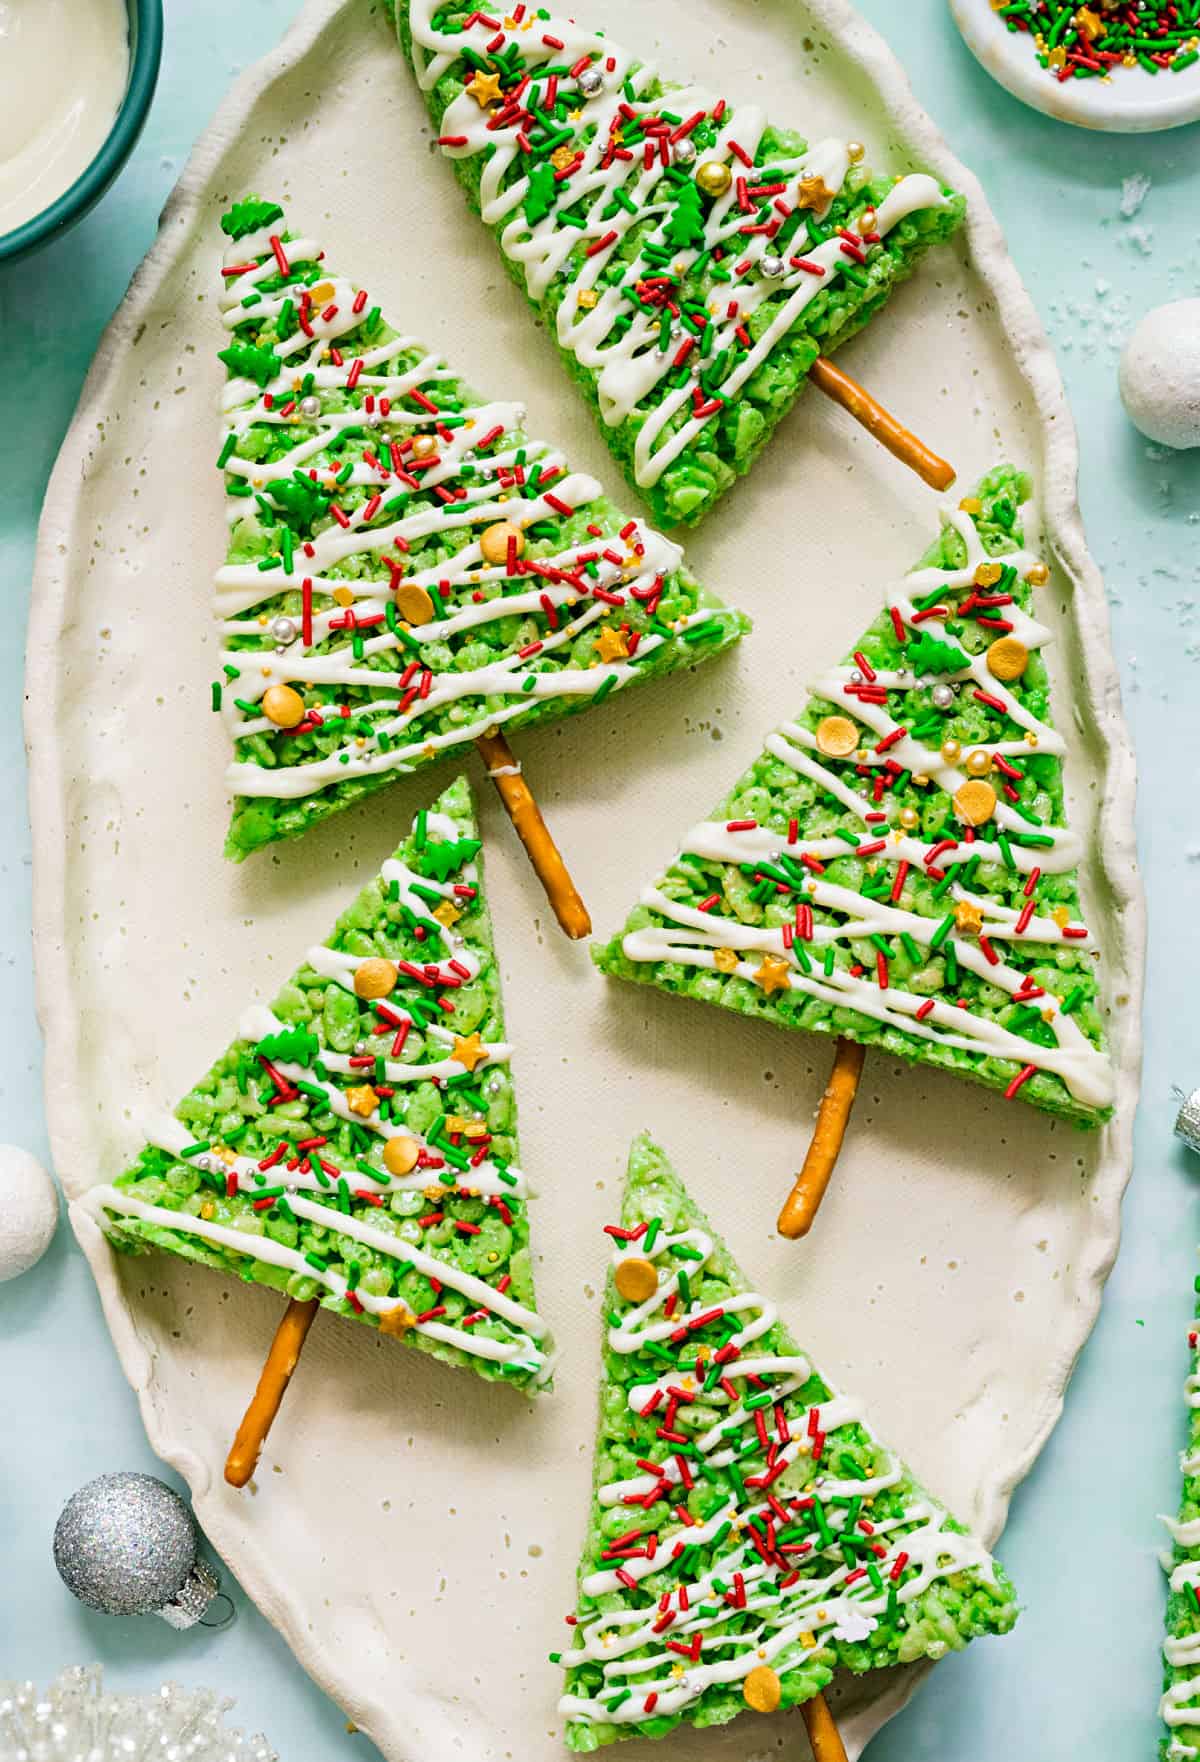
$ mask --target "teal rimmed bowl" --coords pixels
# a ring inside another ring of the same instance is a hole
[[[127,0],[130,44],[130,65],[126,88],[116,118],[99,151],[85,170],[54,202],[21,226],[0,235],[0,261],[14,260],[65,232],[88,212],[108,188],[128,158],[142,130],[155,89],[161,59],[163,28],[163,0]]]

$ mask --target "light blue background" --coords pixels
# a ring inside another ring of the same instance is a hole
[[[1195,1188],[1200,1169],[1172,1140],[1173,1087],[1200,1082],[1196,906],[1200,850],[1193,781],[1200,773],[1200,453],[1155,457],[1124,420],[1116,391],[1115,350],[1131,319],[1158,302],[1199,292],[1200,126],[1151,139],[1091,136],[1041,118],[990,84],[960,44],[941,0],[861,0],[862,9],[894,42],[921,97],[961,157],[982,176],[1028,286],[1057,345],[1082,438],[1082,501],[1092,547],[1108,577],[1118,661],[1142,775],[1140,839],[1151,917],[1144,1095],[1122,1255],[1055,1437],[1015,1502],[1003,1552],[1028,1606],[1014,1637],[949,1662],[871,1749],[872,1762],[1009,1762],[1014,1754],[1049,1762],[1086,1754],[1102,1762],[1154,1753],[1162,1597],[1155,1513],[1174,1508],[1198,1211]],[[10,364],[0,391],[0,683],[0,962],[5,980],[0,1032],[0,1136],[47,1155],[30,958],[30,872],[21,723],[24,624],[38,511],[49,472],[102,328],[153,235],[157,215],[187,153],[240,66],[272,47],[296,9],[291,0],[171,0],[161,83],[144,138],[116,188],[80,229],[33,261],[0,270],[0,332]],[[239,1621],[227,1633],[178,1635],[153,1619],[120,1622],[85,1611],[62,1590],[49,1557],[53,1523],[66,1497],[89,1476],[121,1466],[159,1472],[104,1329],[91,1277],[65,1228],[37,1271],[0,1290],[0,1674],[48,1680],[65,1664],[101,1659],[112,1683],[149,1689],[166,1676],[216,1685],[236,1696],[241,1723],[267,1732],[287,1762],[374,1754],[365,1738],[344,1736],[342,1715],[313,1688],[269,1627],[238,1593]],[[1122,179],[1145,172],[1154,186],[1135,220],[1119,218]],[[747,1732],[747,1748],[762,1749],[763,1728]]]

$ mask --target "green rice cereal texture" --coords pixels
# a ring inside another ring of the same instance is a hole
[[[611,503],[592,476],[572,471],[560,451],[527,433],[519,402],[485,399],[417,339],[394,329],[371,294],[330,267],[318,239],[291,231],[278,204],[250,196],[226,213],[221,303],[226,378],[219,454],[227,498],[229,550],[215,581],[221,652],[211,697],[233,749],[225,780],[234,799],[226,853],[236,860],[276,840],[289,838],[422,764],[462,751],[490,728],[513,732],[601,702],[609,693],[713,657],[740,638],[749,623],[706,592],[689,572],[679,547]]]
[[[604,1302],[606,1330],[594,1488],[571,1647],[555,1657],[567,1674],[561,1707],[569,1747],[584,1753],[623,1737],[663,1737],[682,1724],[703,1727],[727,1723],[770,1689],[765,1711],[793,1706],[824,1690],[838,1668],[859,1673],[960,1651],[973,1637],[1008,1632],[1018,1615],[1013,1588],[1003,1570],[873,1432],[855,1399],[836,1393],[784,1328],[769,1297],[755,1292],[656,1144],[643,1135],[633,1145],[619,1226],[609,1226],[612,1257]],[[647,1283],[621,1294],[631,1273]]]
[[[422,89],[443,152],[500,248],[502,259],[559,348],[566,369],[593,407],[616,460],[662,525],[697,522],[752,463],[805,385],[811,366],[866,325],[930,247],[948,240],[963,222],[964,200],[922,172],[896,179],[867,169],[860,144],[839,139],[810,142],[731,94],[665,77],[598,30],[546,11],[482,12],[463,0],[387,0],[399,39]]]
[[[1178,1520],[1168,1525],[1172,1543],[1162,1559],[1169,1574],[1161,1713],[1167,1728],[1161,1744],[1162,1762],[1184,1762],[1200,1750],[1200,1409],[1195,1396],[1200,1386],[1200,1298],[1195,1305],[1195,1318],[1188,1334],[1191,1373],[1184,1388],[1187,1405],[1187,1442],[1181,1458],[1182,1488]]]
[[[271,1006],[248,1009],[237,1038],[156,1129],[134,1164],[87,1200],[119,1249],[159,1248],[334,1311],[442,1360],[530,1391],[545,1385],[550,1345],[534,1301],[525,1182],[517,1164],[516,1113],[496,961],[469,787],[459,778],[415,823],[411,834],[338,920],[330,937],[308,954]]]
[[[810,697],[792,721],[781,724],[708,821],[688,831],[676,860],[641,896],[622,931],[594,954],[602,971],[792,1028],[844,1038],[962,1076],[1085,1127],[1109,1118],[1113,1093],[1095,939],[1082,917],[1076,868],[1083,846],[1068,826],[1061,765],[1067,744],[1053,727],[1043,647],[1052,634],[1038,619],[1048,571],[1023,545],[1020,509],[1031,490],[1023,473],[1001,465],[942,519],[941,531],[917,569],[887,589],[884,609],[840,664],[813,678]]]

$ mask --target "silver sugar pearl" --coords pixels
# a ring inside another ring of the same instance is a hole
[[[850,678],[850,683],[856,686],[864,684],[864,676],[859,668],[851,669]]]
[[[192,1626],[218,1592],[214,1574],[197,1555],[197,1530],[189,1508],[169,1487],[153,1477],[131,1471],[106,1474],[86,1484],[69,1500],[58,1520],[52,1541],[56,1569],[72,1594],[89,1606],[113,1615],[160,1614],[174,1626]]]
[[[783,275],[785,266],[782,257],[772,252],[765,252],[759,260],[759,266],[761,274],[768,279],[775,279]]]
[[[672,152],[673,162],[677,165],[685,167],[692,165],[697,157],[697,149],[690,137],[684,137],[673,145]]]
[[[605,81],[602,71],[594,66],[589,66],[581,71],[577,79],[577,85],[580,92],[584,97],[589,98],[596,96],[604,89]]]
[[[367,1050],[367,1046],[365,1041],[360,1040],[355,1043],[353,1050],[355,1056],[363,1056]]]
[[[301,399],[298,407],[299,413],[305,420],[313,420],[320,415],[322,406],[320,398],[314,394],[309,394]]]
[[[293,619],[287,616],[278,616],[271,625],[271,634],[277,645],[286,646],[295,641],[297,634],[297,626]]]
[[[361,412],[360,418],[363,425],[371,429],[377,429],[381,424],[383,419],[378,410],[364,411]]]
[[[953,707],[956,701],[956,694],[953,687],[949,683],[939,682],[932,687],[931,698],[934,706],[940,710],[947,710]]]

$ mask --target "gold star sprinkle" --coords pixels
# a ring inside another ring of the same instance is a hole
[[[445,928],[452,928],[462,916],[461,911],[449,900],[443,900],[432,912],[431,916]]]
[[[452,1049],[452,1058],[463,1065],[469,1071],[474,1072],[475,1068],[487,1058],[487,1051],[478,1032],[474,1031],[467,1037],[455,1036]]]
[[[815,210],[827,207],[834,199],[836,191],[829,189],[820,175],[814,175],[801,178],[798,182],[796,207],[801,210]]]
[[[619,630],[607,627],[599,631],[596,642],[596,652],[600,660],[606,663],[629,658],[629,651],[625,634]]]
[[[980,563],[975,570],[973,580],[975,587],[985,590],[995,586],[1001,579],[1003,572],[1002,566],[997,563]]]
[[[400,1338],[416,1325],[414,1313],[401,1303],[382,1313],[380,1317],[379,1326],[382,1333]]]
[[[569,144],[564,144],[554,150],[550,157],[552,166],[557,170],[565,170],[567,166],[572,164],[577,156],[577,148]]]
[[[1096,12],[1087,7],[1082,7],[1075,15],[1074,22],[1077,28],[1090,42],[1104,30],[1103,22]]]
[[[374,1112],[379,1102],[379,1095],[372,1085],[361,1085],[349,1089],[345,1092],[347,1104],[352,1112],[366,1118]]]
[[[584,310],[593,310],[598,303],[600,297],[596,289],[582,289],[577,296],[577,305]]]
[[[501,83],[499,75],[492,73],[485,74],[476,71],[465,88],[482,108],[499,101],[501,96]]]
[[[728,974],[735,972],[738,965],[738,956],[732,948],[723,947],[714,951],[713,964],[717,971]]]
[[[215,1216],[215,1206],[211,1200],[206,1199],[201,1204],[199,1214],[202,1219],[209,1221]]]
[[[790,968],[787,962],[778,956],[767,954],[754,975],[754,979],[768,996],[775,992],[790,989]]]
[[[983,912],[979,906],[965,899],[959,899],[954,906],[954,915],[956,928],[965,932],[977,934],[983,929]]]
[[[1065,905],[1055,906],[1050,914],[1055,924],[1061,929],[1065,928],[1071,921],[1071,913]]]
[[[969,496],[962,499],[959,504],[959,510],[971,515],[979,515],[982,511],[982,501],[977,497]]]

